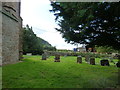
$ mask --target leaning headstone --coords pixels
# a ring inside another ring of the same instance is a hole
[[[89,62],[90,58],[90,56],[88,55],[85,56],[85,61],[88,62]]]
[[[82,63],[82,58],[83,57],[79,56],[77,58],[77,63]]]
[[[53,62],[60,62],[60,55],[55,55],[55,61]]]
[[[103,66],[110,66],[109,63],[109,61],[107,60],[102,60],[100,62],[102,67]]]
[[[95,58],[91,57],[93,58],[90,58],[90,63],[91,65],[95,65]]]
[[[47,57],[46,54],[42,54],[42,60],[46,60]]]

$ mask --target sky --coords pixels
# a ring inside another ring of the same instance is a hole
[[[55,22],[55,17],[52,12],[51,14],[49,11],[50,10],[53,8],[50,6],[50,1],[48,0],[21,0],[21,16],[23,20],[23,25],[29,24],[27,25],[32,26],[34,33],[39,37],[49,42],[52,46],[56,46],[57,49],[65,49],[74,50],[72,49],[77,47],[76,46],[69,44],[67,44],[61,34],[54,29],[58,27],[59,27]]]

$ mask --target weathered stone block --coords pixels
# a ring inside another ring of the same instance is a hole
[[[55,55],[55,61],[53,62],[60,62],[60,55]]]
[[[109,61],[107,60],[101,60],[100,62],[102,66],[110,66],[109,63]]]
[[[116,64],[116,66],[120,68],[120,62],[119,60]]]
[[[91,65],[95,65],[95,58],[91,57],[93,58],[90,58],[90,63]]]
[[[77,58],[77,63],[82,63],[82,58],[83,57],[79,56]]]

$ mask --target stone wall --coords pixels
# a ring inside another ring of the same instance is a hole
[[[0,12],[0,66],[2,65],[2,13]],[[2,8],[2,3],[0,1],[0,10],[1,12]]]
[[[2,5],[2,12],[1,10],[0,14],[2,14],[2,36],[0,32],[0,36],[2,37],[2,43],[0,43],[1,46],[0,47],[2,47],[2,56],[1,54],[2,59],[2,63],[3,65],[5,64],[9,64],[18,62],[22,55],[22,54],[19,53],[22,51],[22,44],[21,42],[22,38],[21,40],[22,31],[21,26],[22,28],[22,20],[20,16],[20,2],[3,2]]]

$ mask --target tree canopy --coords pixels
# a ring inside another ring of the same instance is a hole
[[[55,29],[60,32],[65,40],[66,42],[74,44],[77,43],[82,44],[86,44],[87,46],[94,47],[95,45],[100,46],[111,46],[115,49],[119,49],[120,51],[120,12],[119,14],[120,7],[120,3],[106,2],[97,2],[99,3],[91,2],[71,2],[67,3],[63,2],[57,3],[59,2],[51,2],[52,10],[49,11],[53,12],[56,17],[56,19],[55,19],[60,27]]]
[[[31,53],[35,55],[38,54],[42,54],[43,52],[43,50],[46,50],[53,51],[57,49],[54,47],[46,41],[41,38],[36,36],[36,33],[35,35],[32,29],[32,27],[30,28],[27,24],[26,27],[23,28],[23,52],[24,54],[29,53]]]

